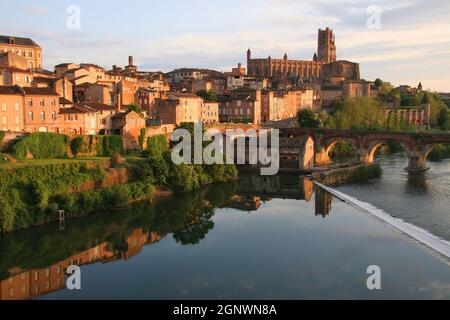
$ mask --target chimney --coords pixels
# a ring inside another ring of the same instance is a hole
[[[129,59],[129,66],[133,66],[133,56],[129,56],[128,61]]]
[[[113,65],[112,68],[114,70],[118,69],[117,68],[117,65]]]

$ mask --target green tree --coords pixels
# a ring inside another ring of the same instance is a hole
[[[382,86],[383,82],[381,79],[377,78],[374,82],[375,86],[379,88]]]
[[[147,129],[145,128],[141,128],[140,130],[140,134],[138,138],[139,142],[140,145],[142,150],[144,150],[144,145]]]
[[[218,100],[217,96],[215,92],[211,90],[205,91],[207,90],[201,90],[196,92],[196,95],[201,97],[203,98],[205,102],[217,102]]]
[[[446,130],[450,129],[450,114],[449,109],[445,106],[444,106],[440,109],[437,121],[438,125],[441,129]]]
[[[308,109],[303,109],[298,112],[297,117],[298,122],[300,127],[314,128],[318,128],[320,125],[320,121],[316,115],[315,113]]]
[[[333,114],[327,122],[327,127],[338,129],[354,129],[373,130],[380,129],[385,126],[385,119],[383,107],[378,101],[372,98],[368,97],[348,98],[350,97],[341,97],[332,102]]]
[[[72,153],[75,157],[80,153],[81,153],[83,148],[84,140],[82,136],[78,136],[71,140],[70,146]]]
[[[132,103],[128,106],[128,110],[131,111],[133,111],[139,114],[139,115],[143,115],[143,113],[141,109],[134,103]]]

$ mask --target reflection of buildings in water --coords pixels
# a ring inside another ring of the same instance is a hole
[[[116,260],[120,258],[127,260],[141,251],[142,246],[160,241],[162,236],[154,232],[147,233],[140,229],[136,229],[127,238],[127,250],[121,251],[111,249],[110,243],[105,242],[94,247],[73,255],[49,267],[40,269],[33,269],[25,271],[19,268],[9,270],[12,275],[8,278],[0,281],[0,300],[17,300],[28,299],[65,288],[65,273],[68,266],[75,265],[79,266],[99,262],[107,262]]]
[[[296,175],[258,176],[260,175],[245,175],[240,178],[237,190],[237,194],[241,196],[245,195],[254,196],[258,196],[262,198],[277,198],[290,199],[305,200],[309,202],[314,192],[314,185],[311,179]]]
[[[324,218],[328,216],[331,210],[331,206],[333,197],[331,193],[328,192],[321,188],[317,187],[315,191],[315,212],[316,216],[320,216],[324,217]]]
[[[252,175],[250,176],[242,176],[238,184],[237,195],[233,197],[230,207],[239,209],[251,207],[250,202],[257,200],[252,210],[256,210],[260,205],[261,200],[268,201],[274,198],[304,200],[309,202],[315,191],[315,214],[325,217],[329,215],[331,209],[332,195],[324,190],[319,188],[316,189],[312,180],[301,176],[294,175],[262,176]]]
[[[255,211],[260,207],[261,203],[261,197],[255,196],[245,196],[235,195],[231,198],[231,202],[229,206],[229,207],[235,209],[249,212],[250,211]]]

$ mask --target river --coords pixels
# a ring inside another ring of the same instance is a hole
[[[96,214],[83,219],[67,220],[64,225],[54,224],[13,233],[4,237],[0,244],[0,299],[332,299],[405,299],[433,299],[450,298],[450,270],[448,262],[434,256],[429,251],[364,213],[335,198],[329,193],[314,187],[312,181],[294,175],[271,177],[242,175],[239,182],[213,186],[194,193],[179,195],[153,202],[139,203],[129,208]],[[448,163],[432,164],[432,170],[421,178],[411,178],[402,170],[406,163],[401,156],[388,156],[381,159],[385,170],[382,178],[364,183],[342,186],[338,189],[392,212],[403,217],[443,236],[448,235],[448,212]],[[70,265],[81,265],[81,290],[67,290],[64,270]],[[381,290],[369,290],[367,286],[367,268],[374,265],[381,268]],[[429,218],[420,217],[420,212]]]
[[[382,155],[375,159],[380,162],[383,172],[382,178],[364,182],[345,184],[335,188],[340,191],[373,205],[405,221],[420,227],[443,239],[450,241],[450,158],[439,162],[428,162],[430,170],[424,173],[411,175],[403,169],[407,166],[407,156],[401,153]]]

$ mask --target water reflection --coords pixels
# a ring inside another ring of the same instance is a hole
[[[311,180],[292,175],[285,176],[265,177],[250,175],[244,175],[236,182],[211,187],[195,193],[179,195],[152,203],[140,203],[128,209],[115,212],[100,213],[83,219],[66,221],[65,230],[60,230],[60,225],[50,225],[18,232],[5,236],[0,243],[0,300],[15,299],[28,299],[65,288],[65,271],[68,266],[74,264],[79,266],[96,263],[106,263],[119,260],[128,260],[139,254],[145,246],[155,244],[167,236],[172,236],[176,242],[182,245],[197,245],[214,227],[213,217],[215,208],[232,208],[249,212],[257,211],[263,203],[276,199],[295,199],[310,202],[314,193],[314,185]],[[315,192],[315,214],[326,218],[331,211],[332,195],[320,189]]]
[[[427,193],[428,193],[428,185],[425,173],[419,173],[415,174],[408,174],[407,179],[406,188],[405,188],[407,193],[418,194],[423,195]]]

